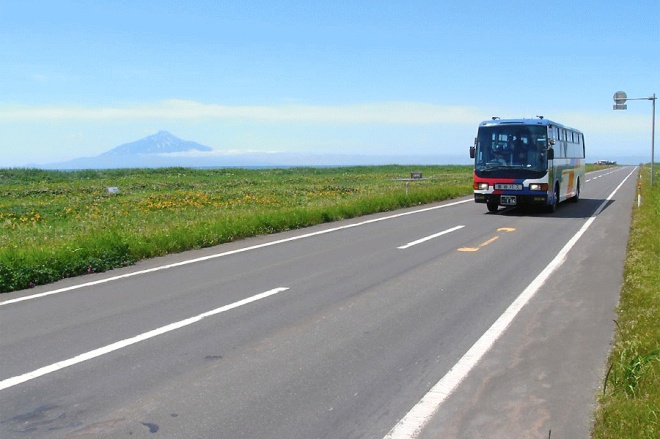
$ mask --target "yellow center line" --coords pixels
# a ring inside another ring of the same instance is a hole
[[[486,246],[490,244],[499,238],[499,236],[496,236],[486,241],[480,245],[479,244],[479,248],[485,247]]]
[[[476,247],[465,247],[457,249],[457,251],[464,252],[475,252],[499,239],[499,236],[494,236]],[[497,229],[498,232],[513,232],[517,229],[514,228],[505,227]]]

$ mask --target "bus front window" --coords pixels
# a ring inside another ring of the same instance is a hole
[[[475,168],[482,171],[509,168],[525,169],[539,171],[546,169],[547,165],[546,157],[547,143],[547,133],[545,127],[529,125],[517,125],[507,126],[499,125],[491,127],[487,126],[479,128],[477,140],[475,163]]]

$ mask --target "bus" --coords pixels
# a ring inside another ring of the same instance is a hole
[[[585,145],[583,133],[577,130],[546,119],[538,115],[536,119],[501,119],[496,117],[480,123],[474,145],[470,147],[470,157],[474,159],[474,176],[473,181],[474,197],[475,203],[485,203],[489,212],[496,212],[500,206],[510,207],[525,206],[539,206],[553,213],[560,203],[566,200],[577,202],[584,186],[585,166]]]

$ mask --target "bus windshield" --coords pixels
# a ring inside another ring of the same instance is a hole
[[[475,170],[480,171],[511,169],[522,169],[532,171],[545,171],[547,167],[547,130],[545,126],[515,124],[511,125],[481,126],[479,130],[477,140],[476,151]]]

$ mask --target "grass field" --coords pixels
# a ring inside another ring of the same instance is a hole
[[[471,192],[471,169],[466,166],[425,166],[421,167],[382,166],[372,167],[263,169],[259,170],[233,169],[196,170],[180,168],[168,169],[59,172],[32,170],[0,170],[0,293],[48,283],[64,278],[130,265],[141,259],[197,248],[206,247],[250,236],[272,233],[295,228],[466,195]],[[409,177],[412,171],[423,173],[424,179],[407,183],[396,179]],[[119,189],[117,194],[107,191],[110,187]]]
[[[660,183],[656,174],[653,189],[649,184],[649,167],[642,169],[642,206],[634,210],[624,275],[624,283],[619,304],[614,347],[609,358],[609,368],[599,400],[600,404],[596,416],[593,439],[620,439],[624,438],[653,439],[660,438]]]

